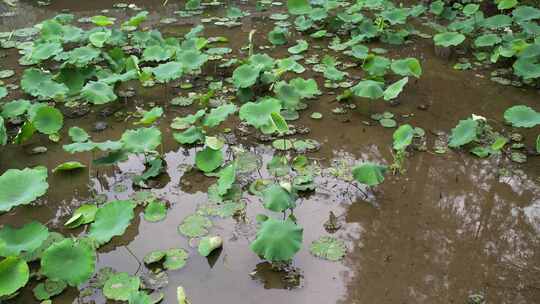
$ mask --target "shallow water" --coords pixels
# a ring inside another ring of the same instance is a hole
[[[193,108],[179,108],[167,104],[181,89],[171,87],[137,88],[137,95],[123,105],[130,109],[151,102],[162,105],[166,112],[159,125],[163,135],[162,145],[168,178],[159,179],[160,187],[151,191],[171,204],[166,220],[158,223],[145,222],[140,211],[126,232],[99,250],[98,268],[110,266],[116,270],[140,274],[146,270],[139,263],[149,251],[177,247],[189,249],[190,257],[184,269],[168,272],[169,284],[163,291],[166,295],[164,303],[174,303],[177,285],[184,287],[192,303],[466,303],[470,294],[484,294],[488,303],[540,303],[540,158],[531,156],[525,166],[497,158],[481,160],[463,151],[450,150],[442,155],[431,152],[438,131],[447,133],[457,122],[473,113],[484,116],[497,128],[510,129],[503,124],[502,114],[509,106],[519,103],[538,109],[538,91],[502,86],[489,81],[489,71],[454,71],[451,63],[435,57],[430,40],[415,38],[413,44],[395,47],[384,45],[389,51],[388,57],[411,56],[421,59],[424,73],[419,81],[413,81],[401,95],[397,106],[380,103],[370,105],[370,112],[392,111],[400,124],[405,122],[426,129],[428,152],[415,151],[406,158],[404,175],[391,176],[366,199],[357,188],[330,175],[325,168],[317,182],[319,186],[315,192],[301,199],[294,213],[304,230],[304,245],[293,261],[303,275],[300,288],[287,289],[279,273],[273,271],[248,248],[256,233],[255,215],[264,211],[258,198],[246,195],[247,218],[215,219],[212,233],[222,236],[225,241],[223,250],[208,260],[199,256],[188,240],[176,231],[176,226],[206,200],[206,189],[215,180],[186,169],[193,164],[196,148],[183,148],[173,140],[170,122],[174,117],[194,112]],[[0,216],[0,223],[20,226],[32,219],[45,223],[51,229],[67,235],[77,235],[84,231],[63,229],[63,224],[80,204],[92,199],[94,194],[105,194],[109,200],[129,198],[134,191],[131,185],[131,175],[144,169],[142,157],[132,157],[118,166],[49,175],[50,188],[47,195],[31,206],[20,206]],[[327,168],[337,159],[349,165],[365,160],[392,163],[392,130],[375,125],[365,111],[351,111],[341,116],[331,112],[337,105],[334,94],[325,88],[325,94],[313,102],[294,124],[310,127],[311,132],[303,137],[315,139],[322,143],[321,150],[307,154]],[[90,153],[66,154],[61,145],[69,142],[66,130],[75,125],[90,131],[96,120],[106,120],[110,127],[102,133],[91,133],[93,140],[118,139],[126,128],[135,128],[131,123],[99,118],[95,106],[88,115],[79,119],[66,119],[61,144],[51,144],[45,136],[35,136],[23,146],[7,146],[0,156],[0,171],[42,165],[52,168],[67,160],[77,160],[88,165],[93,157]],[[25,1],[19,4],[16,17],[0,17],[0,32],[31,25],[53,16],[66,8],[80,16],[92,16],[102,9],[110,9],[109,15],[124,19],[136,12],[111,9],[112,1],[63,1],[44,7],[37,7]],[[335,235],[347,241],[348,254],[343,262],[328,262],[311,256],[308,249],[311,242],[326,233],[323,226],[332,210],[343,226]],[[266,33],[274,24],[256,14],[243,19],[242,27],[230,29],[206,25],[205,36],[229,36],[233,52],[246,43],[250,29],[257,29],[255,45],[266,44]],[[152,25],[181,7],[171,2],[164,8],[157,1],[133,1],[139,6],[150,11],[150,18],[145,24]],[[53,303],[106,303],[99,293],[81,299],[74,289],[55,298]],[[250,137],[235,136],[241,145],[261,156],[265,164],[272,156],[272,150]],[[197,21],[180,19],[179,24],[159,25],[164,34],[184,33]],[[29,287],[8,303],[35,303]],[[21,72],[11,49],[1,66]],[[47,154],[29,155],[23,152],[40,144],[48,147]],[[538,128],[524,131],[525,143],[531,145],[538,132]],[[314,77],[322,90],[323,79],[320,74],[304,73],[302,78]],[[325,116],[322,120],[309,119],[310,112],[320,112]],[[499,168],[510,169],[510,176],[499,176]],[[281,50],[268,52],[278,58],[286,54]],[[306,56],[321,52],[312,46]],[[418,105],[428,105],[428,110],[419,110]],[[234,127],[237,121],[229,121],[227,127]],[[261,175],[265,178],[269,174],[263,168]],[[210,9],[211,13],[221,14],[220,10]],[[360,74],[353,69],[348,69],[351,74]],[[370,127],[362,121],[372,121]]]

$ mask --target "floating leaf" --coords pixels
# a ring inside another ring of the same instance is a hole
[[[183,249],[179,248],[172,248],[174,249],[169,249],[165,251],[165,260],[163,264],[164,267],[169,270],[177,270],[182,268],[186,265],[186,261],[189,255],[187,251]]]
[[[407,124],[400,126],[393,134],[393,148],[396,150],[403,150],[407,148],[412,142],[415,133],[414,132],[414,128],[408,124]]]
[[[107,84],[103,82],[95,81],[91,81],[82,88],[81,92],[81,96],[86,100],[94,104],[105,104],[116,100],[118,98],[114,92],[113,88]]]
[[[194,214],[185,218],[182,223],[178,228],[179,232],[184,235],[191,238],[204,236],[209,233],[207,229],[212,226],[212,222],[206,217],[199,215]]]
[[[177,132],[173,134],[174,139],[178,142],[182,144],[193,144],[197,142],[199,142],[205,139],[204,133],[202,128],[194,126],[191,126],[191,127],[184,131],[180,133]]]
[[[123,145],[123,149],[129,152],[137,153],[141,153],[153,151],[161,144],[161,134],[160,130],[154,127],[148,128],[141,128],[133,130],[128,130],[122,134],[120,142],[121,141]]]
[[[2,105],[2,110],[1,115],[5,118],[13,118],[22,115],[27,112],[27,111],[31,106],[31,102],[27,100],[16,100],[8,102]]]
[[[290,193],[281,186],[277,184],[275,184],[266,188],[263,192],[263,200],[265,208],[275,212],[282,212],[288,209],[295,207],[294,199]]]
[[[402,91],[405,86],[408,82],[408,77],[406,77],[392,84],[385,89],[383,93],[384,100],[388,101],[397,98]]]
[[[18,257],[8,257],[1,261],[0,262],[0,297],[11,295],[24,286],[25,286],[29,279],[29,267],[25,261]]]
[[[72,239],[65,239],[55,243],[45,250],[41,259],[41,272],[50,279],[64,281],[71,286],[77,286],[87,281],[93,273],[95,268],[96,256],[95,251],[84,242],[78,242]]]
[[[456,127],[452,129],[450,140],[448,146],[454,148],[460,147],[473,141],[477,139],[477,135],[478,121],[471,119],[461,120]]]
[[[43,282],[39,283],[33,290],[34,295],[37,299],[42,301],[46,300],[63,292],[67,286],[67,283],[60,281],[56,281],[48,279]]]
[[[362,184],[369,186],[376,186],[384,181],[384,175],[387,171],[387,167],[373,163],[368,162],[361,165],[354,167],[352,171],[352,174],[356,181]]]
[[[505,120],[513,126],[518,127],[531,128],[539,124],[540,124],[540,113],[527,106],[523,105],[518,105],[510,108],[505,111],[504,116]]]
[[[15,206],[29,204],[37,198],[45,194],[49,186],[46,180],[47,178],[47,167],[39,166],[32,169],[28,168],[22,170],[14,169],[9,169],[0,176],[0,211],[8,211]]]
[[[90,204],[85,204],[76,209],[72,216],[64,225],[65,226],[71,228],[75,228],[81,225],[90,223],[94,221],[98,208],[96,205]]]
[[[123,235],[134,216],[134,211],[135,205],[133,201],[125,200],[124,201],[119,200],[115,201],[112,201],[99,208],[95,216],[95,221],[90,226],[89,232],[88,236],[94,238],[99,245],[104,244],[110,241],[115,236]]]
[[[156,222],[161,221],[166,218],[167,212],[167,208],[165,203],[163,202],[153,200],[145,208],[144,212],[144,216],[145,220],[151,222]]]
[[[47,227],[36,221],[25,224],[22,228],[17,229],[7,225],[0,229],[0,256],[6,257],[11,256],[17,256],[23,252],[30,254],[42,245],[42,244],[48,237],[49,233]]]
[[[87,132],[83,129],[79,127],[71,127],[68,132],[69,135],[72,141],[81,143],[87,141],[90,137]]]
[[[103,293],[105,297],[112,300],[121,301],[127,301],[132,293],[138,291],[140,286],[140,279],[136,276],[132,276],[127,273],[123,272],[119,272],[112,275],[105,283],[103,289]]]
[[[276,220],[272,218],[269,218],[263,222],[259,230],[258,230],[256,239],[250,245],[251,250],[265,259],[273,262],[282,261],[290,261],[296,253],[300,250],[303,238],[303,229],[299,226],[290,220]]]
[[[195,162],[197,168],[204,172],[211,172],[218,168],[223,162],[223,156],[221,150],[216,150],[206,147],[206,148],[196,153]]]
[[[87,166],[77,161],[68,161],[70,162],[65,162],[59,165],[53,169],[53,173],[55,173],[58,171],[69,171],[84,168]]]
[[[462,34],[455,32],[443,32],[445,33],[440,33],[435,35],[433,39],[434,39],[435,45],[445,47],[456,46],[460,44],[465,40],[465,36]]]
[[[207,237],[203,237],[199,243],[198,247],[198,251],[201,256],[206,257],[213,251],[217,249],[222,247],[223,243],[223,239],[221,237],[217,236],[211,236]]]
[[[32,119],[32,123],[35,128],[40,132],[48,135],[57,133],[61,129],[63,125],[63,116],[61,112],[57,109],[53,107],[49,106],[43,106],[38,109]]]
[[[342,259],[345,255],[346,251],[346,247],[343,241],[330,236],[324,236],[313,242],[310,246],[310,252],[315,256],[332,261],[338,261]]]

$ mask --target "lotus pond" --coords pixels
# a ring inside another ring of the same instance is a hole
[[[540,303],[540,7],[537,1],[518,0],[406,1],[375,0],[143,1],[2,0],[0,10],[0,303],[464,303]]]

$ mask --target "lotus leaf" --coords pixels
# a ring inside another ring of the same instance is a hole
[[[170,62],[161,64],[156,67],[152,69],[152,71],[158,81],[164,83],[180,78],[183,74],[183,67],[181,63],[177,62]]]
[[[84,168],[87,166],[77,161],[68,161],[70,162],[65,162],[59,165],[53,169],[53,173],[55,173],[58,171],[69,171]]]
[[[266,188],[263,192],[263,199],[265,208],[275,212],[282,212],[288,209],[296,207],[293,196],[286,190],[282,186],[275,184]]]
[[[4,121],[4,117],[3,119],[0,115],[0,145],[4,146],[5,145],[7,144],[8,137],[7,132]]]
[[[90,34],[88,38],[92,45],[99,48],[102,48],[107,41],[111,38],[112,32],[109,30],[105,30],[101,31],[94,31],[94,32]]]
[[[8,257],[9,256],[17,256],[21,253],[30,254],[42,245],[44,241],[48,238],[49,233],[47,227],[38,222],[33,221],[26,224],[18,230],[8,225],[6,225],[0,229],[0,256]]]
[[[198,251],[201,256],[205,257],[209,256],[211,252],[217,249],[222,247],[223,243],[223,239],[221,237],[217,236],[209,236],[207,237],[203,237],[199,243],[198,247]]]
[[[287,28],[276,26],[273,30],[268,33],[268,40],[274,45],[283,45],[287,43],[287,37],[289,34]]]
[[[142,60],[147,61],[161,62],[164,61],[168,60],[172,56],[172,52],[163,46],[159,45],[151,45],[144,50]]]
[[[533,20],[538,19],[540,19],[540,9],[530,6],[520,6],[515,9],[512,12],[513,18],[514,16],[515,21],[520,22]]]
[[[504,116],[505,120],[513,126],[516,127],[532,128],[533,127],[540,124],[540,113],[527,106],[522,105],[518,105],[510,108],[505,111]]]
[[[165,203],[163,202],[153,200],[145,208],[144,212],[144,216],[145,220],[151,222],[155,222],[162,221],[166,216],[167,212],[167,208]]]
[[[63,51],[62,44],[58,42],[45,42],[43,43],[35,44],[30,55],[30,58],[35,61],[39,62],[40,61],[46,60],[50,58],[55,56]]]
[[[128,130],[124,132],[120,140],[123,145],[123,149],[129,152],[138,153],[143,153],[155,150],[161,143],[161,131],[153,126],[149,128],[141,128],[133,130]]]
[[[218,187],[218,192],[220,196],[222,196],[226,194],[232,186],[236,179],[236,166],[235,164],[231,164],[224,168],[219,172],[219,178],[217,183]]]
[[[218,168],[223,162],[223,156],[221,150],[214,150],[209,147],[205,147],[204,149],[196,153],[195,162],[197,168],[204,172],[211,172]]]
[[[140,286],[140,279],[135,276],[131,276],[127,273],[123,272],[119,272],[112,275],[105,283],[103,289],[103,293],[105,297],[112,300],[121,301],[127,301],[132,293],[137,292]]]
[[[134,216],[134,211],[135,205],[133,201],[125,200],[123,201],[120,200],[116,201],[112,201],[99,208],[95,216],[95,221],[90,226],[89,232],[88,236],[94,238],[97,243],[101,245],[107,243],[115,236],[119,236],[123,234],[129,225]]]
[[[466,37],[462,34],[455,32],[445,32],[437,34],[436,34],[433,39],[434,39],[435,45],[440,46],[447,47],[460,45],[465,39]]]
[[[462,146],[476,140],[477,136],[478,122],[472,119],[465,120],[461,120],[456,127],[452,129],[450,140],[448,146],[455,148]]]
[[[148,111],[144,112],[143,117],[135,124],[143,124],[147,125],[151,124],[157,120],[157,119],[163,115],[163,108],[161,107],[155,107]]]
[[[258,230],[256,239],[250,245],[251,250],[264,259],[274,262],[291,260],[296,253],[300,250],[303,238],[303,228],[302,228],[290,220],[276,220],[272,218],[269,218],[263,222],[259,230]]]
[[[185,72],[196,70],[202,67],[204,63],[209,59],[208,55],[202,53],[198,50],[195,49],[191,50],[184,50],[179,53],[175,56],[177,57],[177,61],[181,63]]]
[[[12,294],[22,287],[25,286],[29,279],[29,267],[25,261],[18,257],[8,257],[0,261],[0,297],[7,296]]]
[[[271,117],[271,113],[277,113],[281,111],[281,103],[279,100],[272,98],[265,98],[260,100],[256,103],[250,102],[245,103],[240,109],[239,114],[240,119],[245,120],[249,124],[257,128],[272,134],[275,130],[273,127],[273,125]]]
[[[87,141],[90,137],[87,132],[83,129],[79,127],[71,127],[68,132],[69,135],[72,141],[79,143],[81,143]]]
[[[218,126],[221,123],[226,120],[229,115],[234,113],[237,109],[237,107],[233,104],[225,104],[211,110],[206,116],[203,120],[203,125],[210,128]]]
[[[32,96],[37,97],[43,99],[60,99],[64,98],[67,94],[69,90],[64,84],[58,83],[54,81],[51,74],[43,72],[41,70],[34,68],[29,68],[24,71],[21,81],[21,86],[24,91]]]
[[[100,81],[91,81],[84,86],[81,91],[81,96],[88,101],[94,104],[105,104],[116,100],[117,98],[112,87],[105,83]]]
[[[384,93],[383,88],[383,83],[371,80],[363,80],[350,89],[356,96],[373,99],[377,99],[383,97]]]
[[[287,0],[287,6],[289,13],[296,15],[309,14],[312,10],[312,8],[309,1],[307,0]]]
[[[394,60],[391,65],[391,68],[393,72],[399,75],[404,76],[413,76],[419,79],[422,74],[422,69],[419,61],[415,58],[405,58],[407,59]]]
[[[94,221],[98,210],[98,206],[91,204],[85,204],[76,209],[72,216],[64,225],[70,228],[75,228],[81,225],[90,223]]]
[[[191,126],[190,128],[180,133],[173,133],[173,136],[176,141],[182,144],[192,144],[204,140],[204,134],[202,128],[194,126]]]
[[[260,69],[253,65],[245,64],[235,69],[232,76],[235,87],[240,88],[248,88],[254,85],[259,77]]]
[[[182,234],[186,236],[191,238],[203,236],[209,233],[207,229],[212,226],[212,222],[206,217],[199,215],[194,214],[187,217],[183,220],[182,224],[178,226],[178,231]]]
[[[100,56],[101,52],[100,50],[92,47],[86,47],[82,47],[76,48],[72,50],[67,53],[68,57],[66,62],[80,68],[85,67],[95,60]]]
[[[490,47],[495,45],[501,42],[503,40],[496,34],[485,34],[478,37],[474,40],[474,45],[477,47]]]
[[[483,20],[482,25],[484,27],[490,29],[498,29],[506,27],[511,25],[512,21],[512,17],[511,17],[507,15],[499,14],[501,15],[494,15]]]
[[[48,279],[44,281],[46,282],[39,283],[33,290],[34,295],[37,299],[41,301],[49,299],[54,296],[59,294],[63,292],[67,286],[66,282],[60,281],[56,281]]]
[[[304,40],[298,40],[296,45],[292,47],[288,48],[288,52],[292,54],[299,54],[307,50],[309,46],[309,44]]]
[[[388,101],[397,98],[402,91],[405,86],[408,82],[408,77],[406,77],[392,84],[385,89],[383,93],[384,100]]]
[[[45,194],[48,188],[47,177],[47,168],[39,166],[32,169],[28,168],[22,170],[14,169],[9,169],[0,176],[0,211],[8,211],[12,208],[19,205],[29,204],[37,198]]]
[[[50,279],[63,281],[67,283],[71,286],[77,286],[87,281],[94,272],[96,259],[96,253],[86,242],[78,241],[71,239],[65,239],[53,244],[44,251],[41,260],[41,272]]]
[[[345,256],[346,250],[345,243],[341,240],[328,236],[324,236],[313,242],[310,246],[310,252],[315,256],[332,261],[336,261],[340,260]]]
[[[183,249],[179,248],[172,248],[174,249],[169,249],[165,251],[165,260],[163,264],[164,267],[169,270],[177,270],[182,268],[186,265],[186,261],[189,255],[188,252]]]
[[[114,18],[101,15],[97,15],[90,18],[90,21],[96,25],[99,26],[108,26],[113,25],[115,20]]]
[[[408,124],[407,124],[400,126],[393,134],[393,148],[396,150],[403,150],[407,148],[412,142],[415,133],[414,132],[414,128]]]
[[[352,174],[356,181],[362,184],[369,186],[376,186],[384,181],[384,175],[387,171],[387,167],[382,165],[375,164],[375,163],[368,162],[361,165],[354,167],[352,171]]]
[[[376,56],[370,55],[364,61],[362,68],[364,70],[370,75],[376,77],[381,76],[385,76],[386,72],[391,65],[391,61],[388,58],[380,56]]]

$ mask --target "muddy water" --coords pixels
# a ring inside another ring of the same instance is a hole
[[[169,285],[164,290],[166,303],[174,303],[177,286],[182,285],[193,303],[467,303],[470,294],[484,294],[488,303],[540,303],[540,159],[531,156],[526,165],[517,165],[501,159],[480,160],[460,151],[450,151],[441,155],[428,152],[413,152],[406,159],[404,175],[392,176],[367,199],[354,186],[333,177],[325,168],[317,181],[317,190],[299,201],[295,214],[304,229],[304,246],[293,262],[304,277],[299,287],[291,289],[283,280],[283,274],[273,271],[247,248],[256,231],[254,216],[264,210],[257,198],[246,195],[247,218],[214,219],[213,232],[226,240],[223,250],[209,259],[201,258],[188,241],[177,233],[176,226],[206,200],[206,189],[214,180],[190,170],[196,150],[180,147],[173,139],[169,124],[173,117],[195,112],[194,110],[169,106],[168,102],[180,89],[156,87],[151,89],[137,88],[138,94],[124,105],[129,111],[151,102],[164,106],[166,113],[159,126],[163,134],[163,148],[168,174],[152,192],[171,203],[165,222],[152,223],[145,222],[140,212],[125,234],[99,250],[98,268],[107,267],[140,275],[147,271],[140,263],[145,254],[153,250],[180,247],[189,249],[190,255],[186,268],[169,272]],[[389,57],[413,56],[421,59],[424,73],[421,79],[408,85],[396,106],[380,103],[370,105],[371,112],[392,111],[399,121],[426,129],[430,152],[439,131],[448,132],[457,122],[473,113],[484,116],[498,129],[511,130],[501,122],[505,108],[518,103],[538,109],[539,94],[533,90],[503,87],[484,79],[489,71],[458,72],[451,68],[452,64],[435,57],[430,42],[419,39],[404,47],[389,47]],[[100,194],[110,200],[127,198],[132,195],[131,176],[144,170],[142,158],[135,156],[113,168],[93,167],[85,171],[49,175],[49,193],[35,205],[19,207],[0,217],[1,224],[21,225],[32,219],[45,223],[53,230],[75,236],[85,231],[63,229],[62,224],[78,206]],[[327,169],[335,159],[349,166],[363,160],[391,163],[392,130],[363,124],[370,116],[360,111],[351,111],[343,115],[335,115],[330,111],[338,105],[332,92],[325,89],[325,94],[311,105],[294,124],[310,127],[311,131],[306,137],[322,142],[321,150],[308,154]],[[64,153],[60,145],[68,142],[67,129],[75,125],[91,130],[95,120],[106,120],[110,127],[102,133],[91,133],[93,140],[118,139],[126,128],[135,128],[132,124],[97,117],[98,107],[84,118],[66,120],[61,144],[50,144],[45,137],[36,136],[23,147],[8,146],[0,155],[0,173],[9,168],[22,168],[40,164],[52,168],[67,160],[77,160],[89,165],[95,155],[81,153],[73,155]],[[102,9],[110,9],[109,15],[125,18],[135,13],[112,10],[110,1],[55,1],[51,6],[40,8],[26,2],[20,4],[17,16],[0,18],[0,31],[31,25],[68,8],[79,16],[92,16]],[[331,210],[337,215],[342,227],[335,235],[346,240],[349,253],[342,263],[333,263],[313,258],[308,251],[309,243],[326,233],[323,226]],[[257,29],[256,45],[266,44],[263,33],[273,26],[270,21],[255,16],[246,18],[242,27],[233,29],[206,27],[205,36],[227,35],[236,56],[252,28]],[[135,1],[139,6],[151,12],[150,26],[182,6],[170,2],[164,9],[155,1]],[[106,303],[99,293],[83,298],[73,289],[54,299],[54,303]],[[272,150],[253,139],[239,136],[235,139],[245,148],[261,156],[265,163],[272,157]],[[29,287],[9,303],[35,303]],[[187,27],[178,25],[161,25],[163,34],[185,33]],[[38,145],[46,145],[49,150],[46,154],[30,156],[23,152]],[[531,145],[539,129],[523,132],[526,144]],[[13,61],[3,60],[2,67],[21,70]],[[309,113],[317,111],[324,115],[323,120],[308,119]],[[306,74],[304,78],[313,76],[322,88],[323,80],[319,74]],[[282,51],[270,51],[276,58],[287,55]],[[508,176],[498,174],[501,167],[511,171]],[[180,23],[190,24],[194,21],[179,18]],[[427,111],[418,110],[418,105],[428,105]],[[311,47],[308,56],[321,51]],[[267,178],[268,172],[263,168],[260,175]],[[352,75],[361,75],[354,69],[348,69]],[[234,120],[226,125],[234,128]]]

